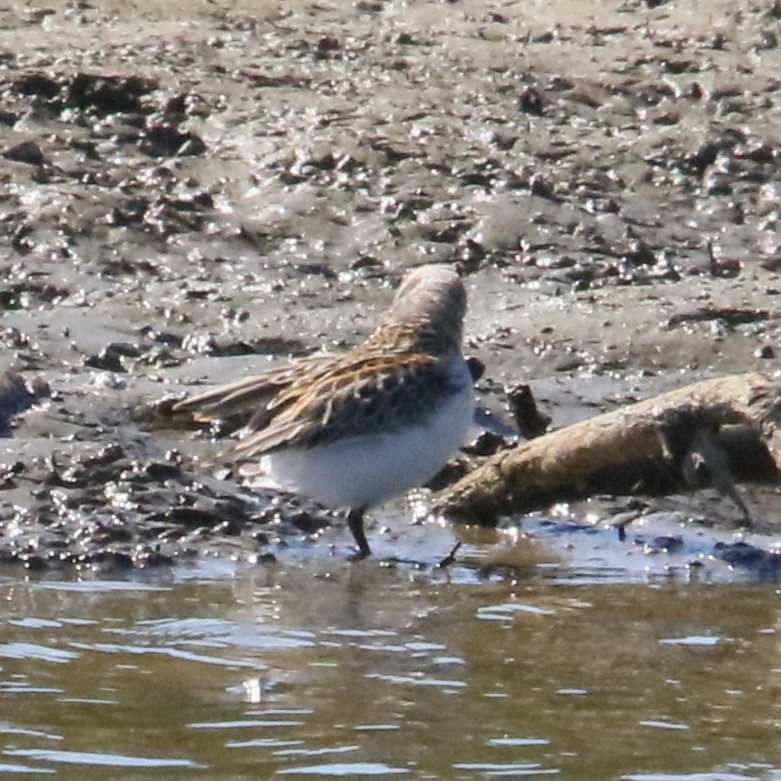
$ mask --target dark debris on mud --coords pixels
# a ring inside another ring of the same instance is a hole
[[[314,534],[332,524],[333,516],[292,496],[247,494],[226,481],[194,476],[196,467],[187,468],[184,457],[172,451],[159,459],[138,461],[118,445],[107,445],[93,454],[68,458],[58,455],[1,465],[0,470],[0,509],[4,518],[0,544],[0,562],[19,564],[31,570],[74,569],[107,572],[137,567],[150,568],[183,563],[196,558],[216,554],[251,562],[274,562],[274,552],[295,537]],[[24,504],[13,501],[17,496],[30,493]]]

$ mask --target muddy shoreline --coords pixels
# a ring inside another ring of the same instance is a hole
[[[781,182],[780,15],[776,5],[745,9],[726,4],[553,2],[488,4],[475,2],[262,3],[156,4],[11,4],[0,12],[0,181],[0,371],[0,561],[36,569],[149,567],[216,553],[252,561],[272,559],[289,544],[328,537],[336,515],[292,497],[251,496],[229,477],[200,466],[213,448],[207,433],[180,430],[148,413],[147,404],[201,384],[224,381],[317,348],[349,348],[369,332],[404,270],[424,262],[453,262],[464,272],[469,298],[467,349],[487,366],[478,388],[481,404],[502,413],[508,387],[527,382],[555,427],[703,378],[736,371],[779,372],[781,351]],[[707,493],[660,500],[642,498],[650,515],[662,508],[709,527],[731,529],[734,513],[718,498]],[[571,522],[609,521],[637,499],[608,497],[567,509]],[[404,554],[408,516],[401,501],[375,518]],[[772,531],[781,505],[777,488],[753,488],[749,499]]]

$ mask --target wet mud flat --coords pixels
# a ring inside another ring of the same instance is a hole
[[[509,389],[528,382],[542,412],[561,426],[686,383],[728,372],[779,370],[781,319],[779,19],[777,3],[743,9],[726,4],[560,2],[549,3],[417,2],[213,4],[49,4],[39,9],[12,3],[0,11],[0,370],[0,560],[33,568],[155,566],[216,552],[256,561],[328,528],[337,516],[296,498],[249,494],[230,477],[201,465],[215,449],[207,432],[186,431],[149,412],[149,402],[240,376],[314,349],[346,349],[368,334],[404,270],[426,261],[459,264],[468,292],[467,349],[487,366],[478,388],[481,404],[502,413]],[[779,571],[772,545],[781,499],[772,485],[748,493],[766,541],[708,538],[710,528],[733,531],[738,513],[719,497],[705,493],[668,498],[603,497],[554,511],[588,531],[597,519],[610,525],[625,512],[681,514],[682,523],[639,540],[656,557],[685,547],[689,527],[751,568],[758,555],[763,573]],[[404,512],[390,513],[404,551]]]

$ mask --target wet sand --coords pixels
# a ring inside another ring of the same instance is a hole
[[[433,260],[457,264],[465,276],[470,301],[466,347],[488,367],[478,391],[484,405],[501,411],[506,388],[525,381],[556,428],[640,397],[725,372],[779,369],[781,239],[779,233],[778,9],[718,3],[408,3],[363,1],[356,3],[132,3],[9,5],[0,12],[1,81],[0,368],[7,373],[0,394],[4,438],[0,444],[0,558],[35,568],[79,566],[107,568],[162,564],[212,551],[257,560],[328,528],[335,516],[296,498],[253,496],[197,460],[215,451],[205,435],[178,430],[144,412],[149,401],[241,375],[316,348],[349,348],[369,332],[405,269]],[[707,493],[646,502],[643,512],[666,511],[731,529],[737,513],[719,498]],[[590,524],[589,512],[609,521],[637,499],[609,498],[563,510],[572,522]],[[406,554],[406,510],[398,502],[374,521],[395,530],[382,539]],[[778,515],[778,491],[753,488],[748,499],[770,530]]]

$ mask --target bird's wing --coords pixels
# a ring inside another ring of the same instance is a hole
[[[455,393],[463,387],[456,382],[437,358],[421,353],[386,353],[358,356],[346,354],[344,360],[316,376],[302,375],[279,392],[269,406],[269,412],[276,412],[270,420],[261,418],[251,421],[245,429],[245,435],[226,456],[246,460],[285,447],[312,447],[326,444],[346,436],[358,436],[365,432],[382,433],[396,428],[400,418],[413,421],[424,419],[440,402],[443,394]]]
[[[173,405],[172,412],[176,413],[191,414],[199,422],[240,417],[245,423],[267,409],[282,388],[299,383],[301,376],[315,376],[339,360],[342,356],[326,353],[322,353],[300,358],[281,367],[273,368],[258,375],[249,376],[233,382],[211,388],[201,393],[186,398]]]

